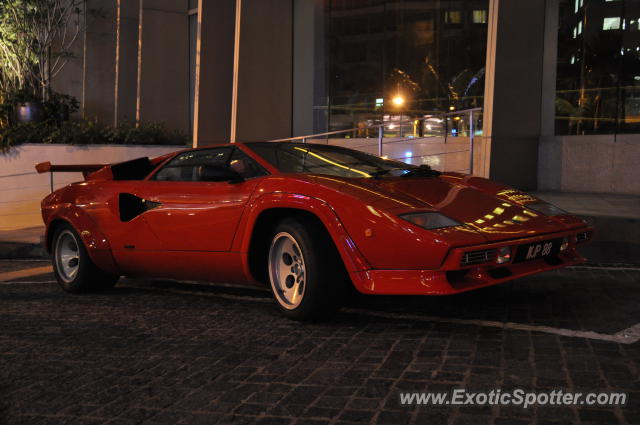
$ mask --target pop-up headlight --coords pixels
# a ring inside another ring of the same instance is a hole
[[[525,208],[533,210],[546,216],[555,216],[567,214],[567,212],[556,206],[552,204],[545,202],[535,202],[529,203],[524,205]]]
[[[423,228],[428,230],[449,227],[460,226],[462,224],[442,214],[435,212],[420,212],[418,213],[411,213],[400,215],[401,218]]]

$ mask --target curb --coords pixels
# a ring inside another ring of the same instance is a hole
[[[39,259],[44,258],[48,259],[49,255],[44,248],[42,244],[38,243],[10,242],[0,241],[0,259],[31,259],[29,258]]]

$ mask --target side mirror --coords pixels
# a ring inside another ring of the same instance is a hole
[[[243,177],[235,171],[229,168],[210,164],[206,164],[199,167],[198,172],[198,181],[209,182],[221,182],[226,181],[230,183],[239,183],[245,180]]]

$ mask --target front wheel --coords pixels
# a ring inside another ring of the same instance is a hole
[[[118,280],[119,276],[106,272],[100,269],[93,263],[86,250],[77,232],[68,224],[62,224],[56,231],[53,238],[52,249],[52,254],[54,273],[57,281],[63,290],[72,293],[77,293],[95,290],[107,289],[113,287]]]
[[[282,220],[277,226],[272,234],[268,257],[269,281],[277,304],[284,315],[295,320],[307,320],[319,318],[331,314],[340,306],[344,297],[345,277],[344,268],[333,243],[324,230],[317,224],[309,220],[291,219]]]

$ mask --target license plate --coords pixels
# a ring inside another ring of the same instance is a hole
[[[514,261],[517,262],[529,261],[554,255],[558,253],[562,242],[559,238],[555,240],[550,240],[541,242],[518,246],[516,255]]]

